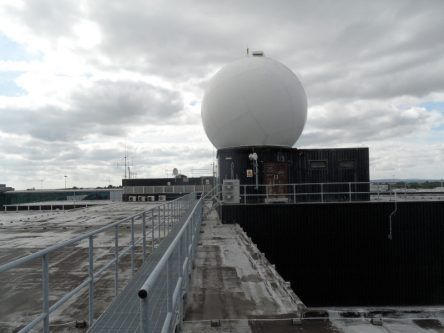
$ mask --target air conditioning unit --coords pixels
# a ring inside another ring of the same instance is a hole
[[[159,195],[158,198],[159,201],[166,201],[166,195]]]
[[[223,202],[226,203],[240,203],[240,181],[237,179],[227,179],[223,180],[222,190]]]
[[[138,201],[142,202],[146,201],[146,197],[144,196],[138,196]]]
[[[137,200],[137,196],[129,196],[128,199],[130,202],[136,202]]]
[[[155,196],[148,196],[147,199],[148,201],[153,202],[155,201]]]

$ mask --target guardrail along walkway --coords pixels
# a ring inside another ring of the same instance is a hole
[[[170,332],[176,324],[181,322],[182,312],[182,301],[184,293],[187,289],[189,276],[191,272],[191,264],[202,218],[202,210],[204,197],[191,206],[188,214],[175,225],[169,235],[161,242],[159,246],[147,259],[126,287],[93,325],[88,332]]]

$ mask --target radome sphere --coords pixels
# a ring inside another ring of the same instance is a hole
[[[301,135],[306,121],[307,113],[307,98],[303,87],[296,75],[288,68],[275,60],[262,56],[250,56],[238,60],[223,67],[212,79],[207,89],[202,103],[201,114],[205,131],[209,139],[217,149],[245,146],[279,146],[292,147]]]

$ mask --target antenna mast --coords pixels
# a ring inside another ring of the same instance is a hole
[[[127,178],[127,147],[125,143],[125,149],[124,162],[125,178],[126,180]]]

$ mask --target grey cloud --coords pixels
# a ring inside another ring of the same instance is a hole
[[[444,124],[444,115],[438,112],[417,108],[407,110],[403,110],[392,107],[388,107],[383,104],[377,105],[367,105],[363,102],[351,104],[345,106],[340,103],[326,103],[322,108],[322,115],[320,109],[315,108],[311,112],[308,121],[308,125],[301,138],[298,145],[336,145],[366,142],[373,142],[403,138],[414,138],[429,133],[432,128],[437,127]]]
[[[31,28],[32,33],[36,34],[37,36],[46,38],[50,35],[55,39],[61,36],[71,35],[73,25],[78,22],[81,17],[82,12],[78,2],[67,0],[59,0],[55,2],[50,0],[34,0],[25,3],[18,8],[14,7],[7,8],[8,12],[23,21],[24,26]]]
[[[122,136],[129,131],[131,127],[143,126],[145,124],[158,124],[171,122],[175,114],[179,113],[183,107],[181,96],[178,92],[170,91],[141,82],[122,82],[98,81],[91,89],[80,88],[72,93],[69,108],[63,109],[59,107],[51,106],[41,107],[33,110],[16,108],[6,108],[0,109],[0,132],[28,134],[35,138],[50,141],[57,141],[80,140],[89,135],[94,134],[117,136]]]
[[[331,2],[323,1],[282,1],[278,3],[266,1],[230,1],[212,2],[189,0],[177,2],[153,1],[112,2],[101,0],[88,3],[82,12],[70,2],[50,2],[41,0],[27,4],[18,15],[24,25],[37,32],[58,38],[50,29],[68,37],[72,34],[68,27],[74,25],[79,14],[97,23],[103,36],[102,42],[93,53],[83,55],[90,64],[108,71],[124,69],[140,73],[160,75],[175,81],[184,81],[192,77],[203,77],[211,70],[245,54],[246,46],[264,49],[267,54],[280,60],[301,75],[312,105],[335,99],[364,99],[387,98],[400,95],[424,96],[436,90],[444,91],[444,83],[439,73],[444,71],[444,66],[441,55],[444,51],[444,41],[441,37],[444,26],[442,18],[444,1],[359,1],[343,0]],[[41,14],[48,8],[48,15]]]
[[[142,121],[159,122],[157,121],[170,119],[183,108],[183,104],[180,94],[176,91],[169,91],[149,84],[138,82],[122,82],[100,81],[95,83],[91,89],[83,89],[79,90],[72,95],[72,103],[77,110],[76,117],[85,118],[95,123],[104,124],[133,124]]]

